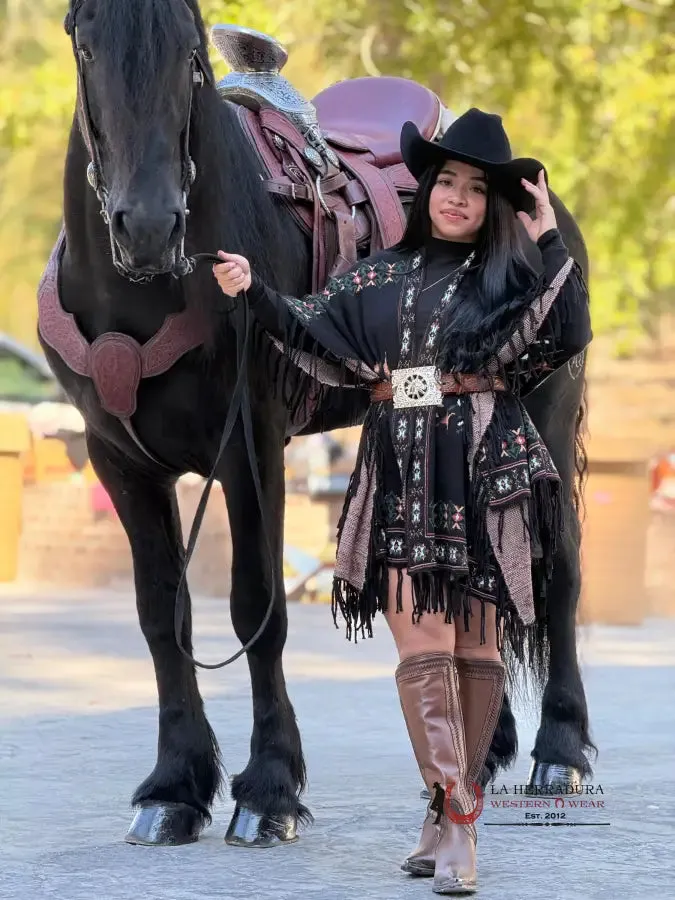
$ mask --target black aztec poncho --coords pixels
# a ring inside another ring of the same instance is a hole
[[[472,302],[472,247],[433,240],[418,252],[384,251],[355,265],[318,294],[295,299],[274,292],[254,276],[247,298],[257,318],[294,365],[304,369],[313,382],[361,391],[396,369],[435,364],[442,372],[472,373],[505,380],[508,390],[444,396],[441,406],[395,410],[392,401],[372,403],[367,411],[357,460],[340,521],[332,609],[345,615],[349,635],[372,634],[372,616],[387,608],[390,570],[398,570],[398,598],[404,569],[411,575],[415,615],[440,611],[448,622],[461,613],[468,629],[469,595],[480,599],[483,627],[485,602],[495,603],[519,658],[527,632],[542,614],[541,604],[562,522],[561,483],[551,458],[519,398],[522,391],[585,349],[591,339],[587,291],[580,270],[555,229],[538,240],[544,266],[543,275],[466,332],[454,327],[458,305]]]

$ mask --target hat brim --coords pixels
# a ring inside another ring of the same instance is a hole
[[[429,167],[441,165],[449,159],[460,161],[481,169],[488,175],[489,184],[505,196],[517,211],[534,212],[535,202],[531,194],[522,187],[521,177],[536,185],[540,170],[544,170],[547,185],[548,176],[544,165],[534,158],[519,158],[500,164],[462,153],[425,139],[413,122],[405,122],[401,133],[400,146],[403,162],[418,182]]]

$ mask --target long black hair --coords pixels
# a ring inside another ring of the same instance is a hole
[[[538,276],[525,254],[521,234],[521,226],[509,201],[491,186],[488,180],[487,205],[485,219],[475,244],[476,260],[472,270],[472,285],[477,295],[483,315],[491,314],[508,299],[529,288]],[[415,251],[423,248],[432,235],[429,208],[430,195],[443,165],[429,167],[419,180],[418,190],[414,196],[403,237],[394,249],[402,251]]]

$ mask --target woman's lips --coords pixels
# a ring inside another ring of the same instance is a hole
[[[442,215],[446,218],[451,221],[456,221],[465,220],[466,216],[460,213],[454,212],[443,212]]]

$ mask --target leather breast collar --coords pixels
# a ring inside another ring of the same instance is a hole
[[[138,387],[142,379],[160,375],[168,371],[184,354],[202,345],[206,336],[202,325],[190,310],[167,316],[160,330],[142,345],[130,336],[117,332],[103,334],[90,344],[81,333],[73,315],[63,309],[60,298],[58,282],[59,268],[65,246],[65,232],[63,228],[51,254],[38,288],[38,330],[45,343],[58,353],[64,362],[73,372],[91,379],[102,407],[106,412],[120,420],[140,448],[153,460],[158,462],[141,443],[129,421],[136,411]]]

